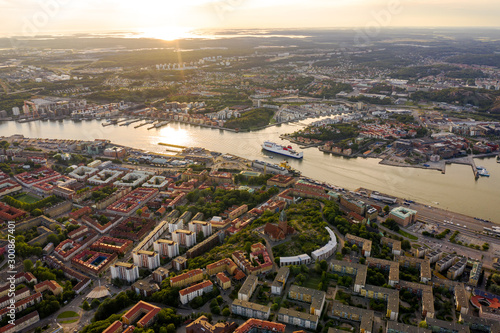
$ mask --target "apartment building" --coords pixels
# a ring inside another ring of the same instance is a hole
[[[281,295],[283,291],[288,277],[291,270],[287,267],[281,267],[278,271],[276,276],[271,286],[271,294],[277,295]]]
[[[227,277],[225,273],[221,272],[218,272],[216,276],[216,280],[220,287],[224,290],[231,288],[231,280]]]
[[[170,279],[170,283],[171,287],[183,287],[199,281],[203,280],[203,271],[200,269],[195,269],[182,274],[181,274]]]
[[[212,225],[210,222],[194,220],[189,223],[188,224],[188,229],[193,232],[197,234],[201,232],[203,233],[204,237],[209,237],[212,233]]]
[[[309,313],[318,316],[320,316],[324,306],[326,297],[326,293],[322,291],[317,290],[303,287],[295,285],[292,285],[289,290],[288,298],[295,300],[306,302],[311,304],[310,308]]]
[[[148,327],[154,322],[157,316],[161,309],[158,307],[140,300],[139,302],[128,311],[122,316],[122,321],[124,324],[131,325],[136,322],[136,325],[141,328]]]
[[[332,308],[331,312],[329,312],[329,316],[335,318],[346,319],[354,321],[360,322],[360,333],[372,333],[373,331],[374,312],[373,311],[355,307],[346,305],[337,301],[333,301]]]
[[[356,244],[361,250],[361,254],[366,257],[370,257],[372,244],[372,241],[350,234],[346,234],[345,239],[349,244]]]
[[[381,244],[386,245],[390,248],[391,248],[393,256],[394,255],[401,255],[402,253],[402,248],[401,246],[402,242],[398,240],[392,239],[393,238],[382,237],[380,243],[381,241]]]
[[[137,266],[131,263],[121,262],[116,262],[115,264],[110,267],[112,279],[118,278],[118,279],[127,281],[128,283],[132,283],[139,278],[139,270]]]
[[[258,280],[257,276],[253,275],[249,275],[243,284],[238,293],[238,299],[241,300],[245,301],[249,301],[258,284]]]
[[[391,261],[382,259],[374,258],[368,258],[366,262],[369,267],[375,267],[389,272],[388,284],[392,286],[394,286],[398,284],[399,280],[399,269],[400,265],[399,262],[395,261]]]
[[[194,246],[196,243],[196,233],[193,232],[188,230],[183,230],[179,229],[172,232],[172,240],[176,242],[180,245],[188,248]]]
[[[179,255],[179,244],[176,242],[171,240],[163,239],[157,239],[153,244],[154,251],[159,253],[159,255],[164,257],[173,258]]]
[[[202,282],[181,290],[179,292],[180,298],[180,302],[185,305],[196,297],[201,296],[206,293],[211,292],[213,289],[213,285],[212,281],[207,280],[202,281]]]
[[[231,313],[239,315],[245,317],[254,318],[264,320],[268,320],[270,313],[270,307],[238,299],[233,301],[231,308]]]
[[[281,307],[278,313],[278,321],[312,330],[316,330],[319,320],[319,316],[313,314],[301,312],[291,309]]]
[[[146,268],[152,271],[153,270],[160,266],[160,257],[158,253],[153,251],[149,251],[141,250],[140,251],[134,252],[133,255],[133,259],[134,265],[135,265],[141,268]]]
[[[367,271],[367,266],[365,265],[358,264],[345,261],[334,260],[330,260],[330,267],[332,271],[338,274],[343,274],[350,275],[354,276],[354,291],[360,293],[361,288],[365,286]]]

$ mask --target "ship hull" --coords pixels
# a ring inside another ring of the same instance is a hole
[[[274,150],[263,147],[262,148],[263,150],[277,154],[284,156],[285,156],[297,159],[303,159],[303,155],[293,155],[279,151]]]

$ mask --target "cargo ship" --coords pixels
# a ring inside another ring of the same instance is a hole
[[[267,151],[286,156],[298,159],[302,159],[303,157],[303,152],[297,152],[290,146],[285,146],[279,145],[273,142],[267,141],[266,141],[262,144],[262,148]]]

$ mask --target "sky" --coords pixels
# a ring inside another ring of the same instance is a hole
[[[500,1],[495,0],[303,0],[134,0],[0,0],[0,33],[10,35],[19,35],[30,36],[57,33],[117,31],[139,31],[165,38],[181,37],[189,29],[265,28],[308,28],[363,27],[368,29],[374,27],[438,27],[443,26],[458,27],[499,27]]]

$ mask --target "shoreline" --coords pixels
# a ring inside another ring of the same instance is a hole
[[[331,187],[334,188],[342,188],[348,192],[356,192],[361,189],[365,189],[371,192],[376,191],[389,197],[395,198],[398,202],[396,204],[400,205],[408,199],[395,195],[385,194],[381,191],[369,189],[363,186],[352,188],[344,187],[333,184],[329,182],[321,182],[310,176],[303,174],[299,178],[310,179],[323,185],[327,188]],[[444,216],[452,214],[456,216],[460,216],[468,220],[474,219],[475,218],[471,215],[443,208],[436,206],[440,204],[435,202],[432,206],[418,201],[414,201],[415,205],[423,207],[427,207]],[[141,148],[133,148],[135,147],[114,143],[113,141],[109,141],[110,144],[130,150],[135,151],[140,151],[144,153],[148,153],[148,151]],[[25,139],[32,140],[40,139],[41,140],[52,140],[58,142],[68,141],[68,139],[54,139],[44,138],[24,137]],[[170,168],[153,166],[144,164],[145,165],[137,165],[137,167],[150,167],[158,170],[159,171],[166,171]],[[244,164],[253,162],[247,158],[232,154],[232,155],[236,157],[238,161]],[[181,152],[175,152],[177,153],[169,156],[171,158],[177,159],[182,157]],[[158,143],[159,146],[174,147],[180,147],[176,145],[165,143]],[[218,151],[203,148],[205,151],[219,153]],[[491,221],[491,224],[500,225],[500,221]],[[389,166],[410,167],[414,167],[416,166],[393,165]],[[79,142],[90,142],[92,141],[80,140],[73,140]],[[13,136],[6,137],[2,136],[1,139],[9,139]],[[382,162],[381,160],[378,164],[390,165]],[[128,167],[128,163],[124,163],[124,167]],[[186,147],[182,147],[188,149],[197,147]],[[431,169],[429,168],[420,166],[419,168]],[[154,153],[160,155],[163,153]],[[448,165],[452,163],[444,163]],[[481,224],[477,223],[475,224],[479,225]]]

